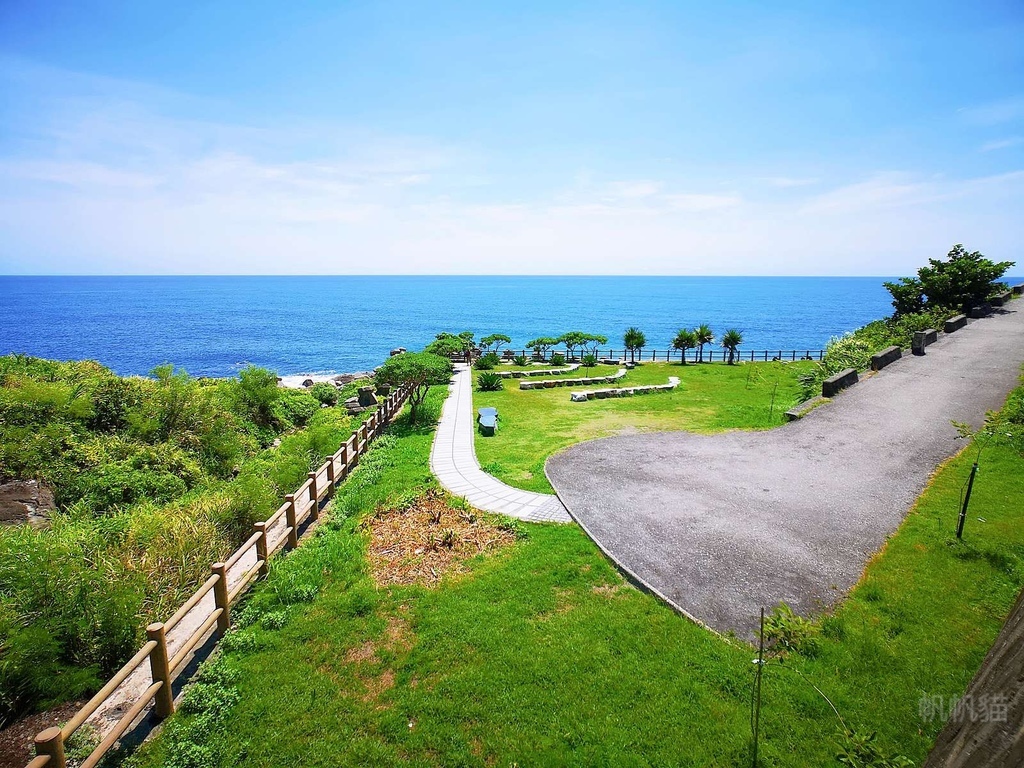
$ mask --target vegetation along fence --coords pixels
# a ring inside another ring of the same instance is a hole
[[[761,361],[782,360],[786,361],[807,360],[822,361],[825,350],[818,350],[737,350],[734,360],[753,361]],[[645,349],[636,351],[635,356],[636,361],[664,361],[669,362],[681,360],[681,351],[673,349],[661,350]],[[600,359],[631,360],[630,350],[621,349],[609,349],[607,350],[597,350],[595,354]],[[719,361],[724,362],[728,360],[728,350],[704,349],[703,360],[707,362]],[[503,351],[504,359],[511,359],[513,355],[518,354],[536,361],[549,359],[550,355],[536,357],[531,349],[518,351]],[[698,350],[691,349],[686,352],[686,362],[695,362],[700,358]],[[576,358],[580,356],[580,351],[576,350]]]
[[[214,630],[221,637],[231,625],[231,606],[258,577],[267,573],[269,558],[282,549],[297,547],[300,527],[307,521],[315,522],[324,503],[333,495],[335,488],[354,468],[371,443],[401,409],[410,392],[406,388],[389,393],[378,408],[324,464],[309,474],[306,481],[265,521],[255,523],[253,534],[225,561],[212,564],[210,577],[167,621],[147,626],[147,641],[131,660],[126,664],[63,727],[52,727],[38,734],[35,743],[37,756],[29,762],[28,768],[66,768],[64,743],[94,715],[106,716],[108,708],[116,715],[128,707],[109,729],[101,727],[102,740],[81,764],[82,768],[93,768],[140,717],[152,701],[157,718],[165,718],[174,712],[173,682],[187,666],[194,652]],[[105,707],[115,700],[117,707]]]

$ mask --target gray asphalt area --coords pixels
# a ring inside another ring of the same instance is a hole
[[[847,390],[798,421],[767,432],[733,432],[707,436],[680,432],[627,435],[578,444],[550,458],[545,471],[572,516],[620,567],[678,609],[720,632],[731,630],[746,638],[755,634],[760,610],[784,601],[805,617],[824,611],[841,599],[858,580],[867,560],[894,532],[938,465],[963,447],[951,420],[981,425],[986,411],[1000,408],[1019,378],[1024,357],[1024,300],[1017,300],[996,316],[975,321],[928,347],[925,357],[909,355]],[[950,509],[949,524],[953,535],[957,510]]]

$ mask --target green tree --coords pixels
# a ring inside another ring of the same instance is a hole
[[[443,332],[437,335],[434,341],[427,345],[425,352],[444,357],[461,356],[466,356],[471,353],[475,346],[474,334],[468,330],[458,334]]]
[[[956,244],[947,255],[946,260],[930,259],[928,265],[919,269],[916,277],[905,277],[896,282],[885,282],[884,285],[893,298],[892,303],[896,316],[918,313],[930,308],[944,307],[965,312],[984,301],[1002,286],[998,281],[1015,262],[1010,261],[994,262],[986,258],[978,251],[968,252],[962,244]]]
[[[527,342],[526,346],[533,349],[535,355],[542,358],[547,356],[549,349],[558,344],[559,340],[554,337],[539,337]]]
[[[498,353],[502,345],[511,344],[511,338],[507,335],[495,333],[484,337],[480,339],[480,345],[484,350],[488,350],[493,345],[495,353]]]
[[[728,360],[728,364],[733,365],[738,352],[738,347],[743,341],[742,333],[736,329],[729,329],[723,335],[720,342],[722,347],[728,350],[729,354]]]
[[[571,331],[563,334],[556,339],[556,343],[565,345],[568,357],[571,361],[575,356],[575,350],[585,344],[591,336],[581,331]]]
[[[635,362],[635,356],[637,352],[646,346],[646,338],[644,333],[635,327],[631,327],[625,331],[623,339],[625,348],[629,350],[631,362]]]
[[[696,348],[697,342],[695,332],[689,329],[680,329],[672,342],[672,347],[681,352],[681,362],[684,366],[686,362],[685,358],[687,350]]]
[[[431,386],[447,384],[452,377],[453,365],[449,359],[430,352],[411,353],[405,352],[387,359],[375,373],[376,384],[397,387],[407,386],[412,388],[409,398],[411,411],[410,418],[414,423],[417,418],[419,405],[423,402]]]
[[[698,362],[703,362],[703,352],[704,346],[713,343],[715,338],[712,329],[706,324],[700,324],[694,331],[698,353]]]

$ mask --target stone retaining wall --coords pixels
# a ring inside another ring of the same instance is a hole
[[[870,366],[872,371],[878,371],[902,357],[902,349],[898,346],[891,346],[882,350],[871,357],[871,362]]]
[[[503,378],[519,378],[534,377],[548,375],[562,375],[577,370],[581,364],[572,364],[562,368],[530,370],[522,371],[493,371],[499,376]]]
[[[993,306],[999,307],[1004,305],[1009,302],[1012,296],[1011,291],[1005,291],[990,298],[989,303]]]
[[[966,326],[967,320],[966,315],[961,314],[945,320],[943,331],[947,334],[952,333]]]
[[[678,386],[680,380],[676,377],[670,377],[668,383],[663,385],[647,385],[632,387],[603,389],[571,393],[570,398],[572,402],[584,402],[588,400],[634,396],[673,390]]]
[[[520,390],[527,390],[568,386],[586,386],[594,384],[613,383],[617,381],[626,375],[627,371],[623,368],[612,375],[603,377],[564,379],[546,380],[534,382],[520,381],[519,386]]]
[[[849,368],[823,381],[822,386],[822,396],[827,398],[832,397],[842,390],[851,386],[859,381],[858,373],[855,369]]]
[[[1012,287],[1011,292],[1015,296],[1019,296],[1024,294],[1024,284],[1019,284]]]

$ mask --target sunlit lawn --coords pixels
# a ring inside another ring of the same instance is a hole
[[[191,712],[176,716],[140,762],[147,766],[263,766],[636,765],[749,766],[749,712],[754,649],[710,633],[675,614],[656,599],[629,587],[577,526],[528,525],[525,538],[497,554],[477,557],[469,573],[446,579],[437,587],[377,587],[367,572],[363,521],[377,507],[431,485],[427,467],[432,431],[401,425],[367,457],[338,495],[331,523],[315,538],[277,563],[240,615],[250,625],[234,633],[222,660],[192,700]],[[953,538],[959,494],[974,451],[947,462],[884,550],[868,564],[864,579],[834,615],[819,623],[814,643],[783,661],[771,660],[764,678],[761,753],[765,766],[833,766],[843,738],[837,710],[848,728],[864,734],[877,730],[880,751],[922,761],[942,723],[920,717],[921,696],[960,696],[986,653],[1021,585],[1024,568],[1024,460],[1009,448],[986,448],[964,543]],[[729,376],[707,368],[690,377]],[[440,390],[430,398],[435,413],[440,403]]]
[[[552,492],[543,470],[549,455],[576,442],[628,432],[685,430],[707,432],[736,428],[759,429],[780,425],[784,420],[783,413],[800,399],[799,374],[808,370],[813,363],[768,363],[734,365],[645,363],[616,383],[520,391],[517,380],[507,380],[501,392],[479,392],[474,385],[474,407],[495,406],[499,411],[499,428],[493,437],[476,436],[477,457],[484,469],[509,484],[529,491]],[[682,380],[677,390],[634,397],[570,402],[570,392],[598,388],[667,383],[671,375]],[[573,379],[585,371],[595,376],[608,375],[618,370],[614,367],[600,366],[571,373]]]

